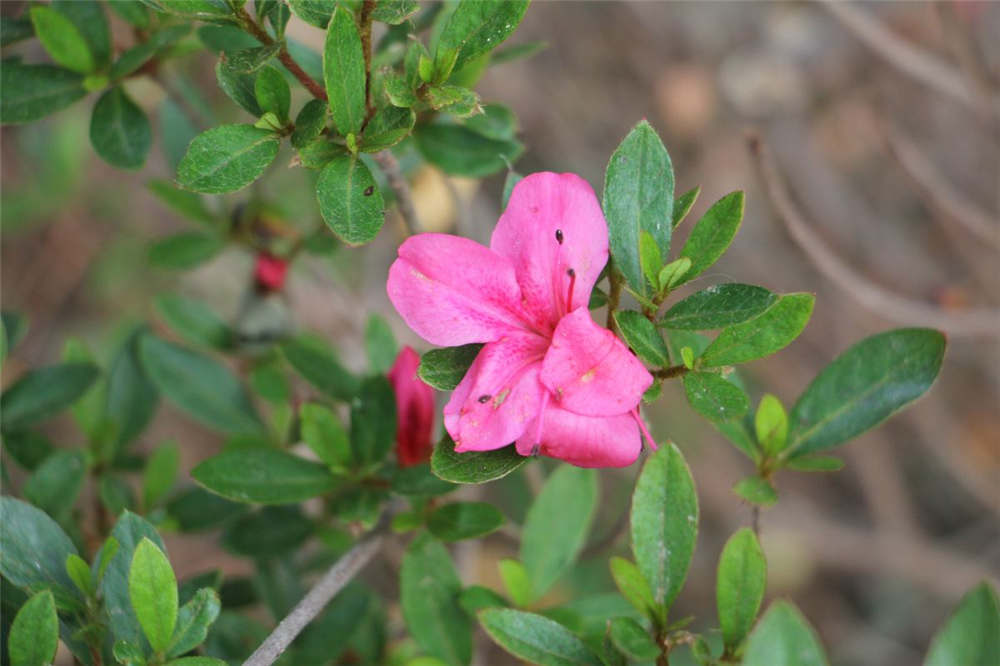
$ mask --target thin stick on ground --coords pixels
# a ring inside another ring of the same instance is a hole
[[[877,314],[898,323],[936,328],[952,335],[989,338],[1000,337],[1000,309],[980,308],[950,312],[926,303],[915,301],[891,292],[869,281],[830,250],[813,230],[790,196],[769,151],[758,135],[748,136],[748,146],[773,207],[792,238],[806,254],[818,270],[863,306]]]
[[[374,154],[374,158],[386,176],[389,185],[395,195],[398,208],[409,235],[414,235],[419,233],[420,228],[412,198],[409,184],[402,172],[398,161],[390,150],[384,150]]]
[[[245,661],[243,666],[269,666],[276,661],[303,629],[314,620],[340,590],[344,588],[370,561],[379,550],[384,538],[380,530],[376,530],[344,555],[337,562],[316,584],[274,630],[250,657]]]

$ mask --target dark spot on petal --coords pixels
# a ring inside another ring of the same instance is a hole
[[[568,268],[566,272],[569,277],[571,278],[575,278],[576,274],[575,275],[575,270],[572,268]]]
[[[487,402],[493,397],[487,394],[485,394],[478,397],[480,398],[477,399],[479,403],[485,403]]]
[[[364,196],[370,196],[373,194],[374,190],[374,185],[370,185],[363,192]]]
[[[560,229],[556,229],[555,233],[555,237],[558,243],[562,244],[564,240],[564,236],[562,230]]]

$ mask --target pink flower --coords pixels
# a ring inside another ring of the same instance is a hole
[[[397,433],[396,444],[397,458],[400,466],[409,466],[428,461],[432,447],[431,437],[435,407],[433,389],[418,378],[417,373],[420,359],[418,354],[408,345],[401,350],[388,374],[388,379],[395,392],[397,408]]]
[[[262,288],[269,291],[278,291],[282,289],[285,279],[288,265],[286,261],[276,257],[267,253],[262,253],[257,256],[254,269],[254,276],[257,284]]]
[[[525,178],[514,189],[507,208],[495,228],[489,248],[460,237],[428,233],[411,237],[400,246],[398,258],[390,268],[387,290],[390,299],[409,326],[430,343],[445,346],[486,343],[444,409],[444,423],[459,452],[493,450],[514,442],[522,456],[540,453],[584,467],[627,466],[636,460],[641,449],[639,403],[653,377],[618,338],[592,320],[588,308],[589,296],[609,256],[607,224],[591,187],[575,174],[536,173]]]

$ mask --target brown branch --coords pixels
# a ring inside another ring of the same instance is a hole
[[[365,126],[375,113],[375,107],[372,101],[371,68],[372,60],[372,14],[376,7],[376,0],[364,0],[358,18],[358,26],[361,40],[365,66],[365,97],[366,117],[364,122]]]
[[[681,364],[653,370],[651,373],[655,377],[661,379],[669,379],[682,376],[691,370],[685,366]]]
[[[402,172],[398,161],[390,150],[387,149],[374,154],[373,157],[386,176],[389,185],[395,195],[398,208],[409,235],[414,235],[420,232],[420,227],[408,182]]]
[[[314,80],[301,68],[288,51],[286,46],[283,42],[277,56],[279,60],[298,81],[315,97],[324,101],[328,101],[328,97],[324,87]],[[252,18],[245,8],[241,14],[237,14],[237,18],[244,29],[265,46],[274,44],[275,40]]]
[[[806,254],[820,272],[869,310],[890,320],[903,324],[933,327],[953,335],[991,338],[1000,336],[1000,309],[980,308],[951,313],[929,304],[912,300],[889,291],[869,281],[848,265],[826,246],[793,202],[785,186],[769,151],[759,136],[753,134],[748,137],[748,146],[773,207],[792,238]]]

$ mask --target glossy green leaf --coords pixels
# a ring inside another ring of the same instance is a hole
[[[610,620],[608,629],[610,637],[614,645],[627,657],[636,661],[653,661],[662,653],[648,632],[637,622],[633,619],[628,617],[617,617]]]
[[[659,248],[653,236],[647,231],[641,231],[639,235],[639,255],[641,271],[651,286],[654,294],[661,292],[659,275],[663,267],[663,263]]]
[[[208,227],[214,227],[218,221],[217,217],[208,210],[201,196],[195,193],[177,189],[172,183],[164,180],[152,180],[147,185],[148,189],[163,203],[171,209],[185,217]]]
[[[777,492],[773,485],[768,481],[757,476],[752,476],[739,481],[733,488],[734,492],[743,499],[752,504],[762,506],[769,506],[777,502],[778,498]]]
[[[450,175],[477,177],[484,177],[501,171],[519,158],[525,147],[517,140],[500,140],[484,136],[465,126],[443,122],[439,122],[417,128],[414,135],[418,147],[426,160]]]
[[[380,151],[395,145],[408,136],[414,127],[416,116],[412,109],[387,106],[378,110],[366,127],[362,137],[360,150],[370,153]]]
[[[359,133],[364,123],[366,110],[366,68],[361,39],[354,19],[346,8],[338,6],[332,14],[327,30],[323,53],[323,74],[332,120],[339,133],[344,136]]]
[[[6,640],[11,666],[40,666],[54,661],[59,639],[59,626],[53,594],[49,589],[33,594],[18,611],[10,627],[10,633]]]
[[[819,373],[797,400],[789,416],[790,426],[786,451],[796,457],[836,446],[877,425],[928,390],[938,375],[944,355],[946,340],[942,333],[928,329],[896,329],[867,338],[849,348]]]
[[[451,69],[457,70],[470,61],[488,52],[500,44],[515,30],[522,19],[528,5],[528,0],[511,0],[497,1],[461,0],[446,22],[438,38],[435,64],[440,67],[445,59],[451,62]],[[444,54],[458,52],[452,63],[450,58]]]
[[[675,198],[672,216],[672,227],[676,229],[684,220],[697,200],[700,194],[701,188],[698,186],[680,195]]]
[[[518,658],[543,666],[601,666],[601,660],[589,650],[579,638],[557,622],[537,614],[510,609],[499,609],[493,608],[479,612],[479,621],[489,636],[499,645]]]
[[[222,91],[235,103],[253,116],[260,117],[263,113],[256,98],[255,85],[255,75],[237,72],[226,67],[223,62],[219,60],[215,69],[217,83]]]
[[[454,452],[455,444],[449,436],[445,435],[435,447],[431,460],[431,468],[434,474],[440,478],[453,483],[468,484],[484,483],[504,477],[528,461],[528,458],[517,453],[513,444],[497,450],[487,451]]]
[[[653,293],[642,272],[639,252],[640,234],[644,231],[649,233],[658,247],[662,257],[669,256],[671,239],[674,178],[670,157],[657,134],[647,121],[643,120],[631,130],[612,155],[606,170],[603,199],[603,209],[608,222],[611,254],[617,269],[621,272],[630,288],[641,296],[649,298]]]
[[[679,449],[672,443],[667,443],[648,458],[639,477],[633,494],[630,520],[632,550],[639,569],[650,586],[655,603],[667,611],[682,587],[692,558],[697,534],[699,509],[693,481],[687,465]]]
[[[742,666],[827,666],[828,661],[813,629],[794,605],[786,601],[774,602],[749,637],[743,657]]]
[[[667,367],[670,363],[669,352],[656,325],[639,312],[626,310],[614,312],[614,317],[623,338],[627,345],[646,363],[655,367]]]
[[[75,586],[65,569],[65,562],[68,556],[77,553],[76,548],[56,522],[41,510],[25,502],[8,496],[0,497],[0,522],[4,527],[3,547],[0,551],[0,573],[15,586],[25,589],[33,587],[52,586],[68,591],[74,590]]]
[[[722,552],[718,567],[716,590],[717,609],[724,643],[732,653],[751,629],[762,602],[766,586],[767,567],[763,552],[753,531],[748,528],[743,528],[735,533],[727,542]]]
[[[233,344],[234,333],[227,323],[218,317],[213,309],[202,302],[174,294],[163,294],[156,298],[155,309],[168,326],[184,340],[197,345],[220,349],[228,348]]]
[[[29,13],[36,35],[48,53],[56,63],[71,70],[82,73],[89,73],[95,70],[96,66],[94,55],[80,31],[68,17],[50,5],[36,5],[30,8]]]
[[[658,616],[656,601],[653,599],[652,592],[647,581],[634,563],[622,557],[614,556],[609,563],[612,576],[621,595],[642,614],[653,619]]]
[[[197,591],[192,599],[179,608],[174,632],[167,650],[167,657],[175,657],[189,652],[203,643],[211,626],[219,615],[220,609],[220,601],[217,592],[210,588],[202,588]],[[196,663],[184,662],[192,666],[197,666]]]
[[[247,125],[235,124],[218,126],[200,134],[193,139],[178,167],[178,181],[182,187],[198,192],[219,194],[239,190],[256,180],[277,156],[280,143],[279,137],[272,132]]]
[[[470,344],[454,347],[449,347],[431,350],[422,355],[418,372],[418,377],[432,387],[442,391],[450,391],[456,388],[483,347],[483,344]]]
[[[996,591],[989,582],[982,582],[966,594],[945,624],[934,636],[923,666],[954,666],[1000,664],[1000,601]]]
[[[225,240],[219,236],[198,232],[181,232],[156,241],[149,247],[149,259],[151,264],[158,267],[168,269],[187,269],[195,267],[212,259],[225,247]]]
[[[98,100],[93,110],[90,127],[90,140],[95,152],[113,166],[125,169],[138,169],[143,166],[152,143],[152,132],[149,120],[144,111],[131,100],[119,85],[105,92]]]
[[[690,281],[716,262],[729,247],[741,224],[744,210],[744,195],[742,191],[736,191],[725,196],[711,206],[693,228],[679,257],[691,259],[692,265],[680,283]]]
[[[79,450],[59,450],[48,457],[34,472],[25,483],[22,491],[25,498],[63,524],[70,519],[74,504],[83,486],[87,469],[83,452]]]
[[[0,412],[3,416],[3,428],[5,432],[16,430],[53,416],[69,406],[86,393],[99,376],[99,370],[94,364],[83,362],[68,362],[30,370],[4,391],[0,399]]]
[[[243,385],[226,367],[209,357],[150,335],[144,335],[139,343],[140,355],[144,369],[155,386],[173,403],[192,417],[210,427],[232,434],[258,434],[264,432],[264,427]]]
[[[86,596],[91,596],[95,592],[92,572],[90,567],[84,559],[75,554],[71,554],[67,557],[65,565],[67,573],[77,588],[82,593]]]
[[[275,68],[270,66],[265,66],[258,72],[255,82],[255,94],[259,105],[262,111],[274,113],[283,124],[288,121],[291,99],[291,90],[283,74]]]
[[[342,155],[335,157],[324,167],[316,184],[316,191],[321,214],[329,227],[339,238],[349,245],[362,245],[374,239],[384,223],[384,203],[382,194],[373,176],[363,161],[355,156]]]
[[[104,620],[111,630],[112,637],[117,641],[126,641],[137,647],[144,653],[148,654],[148,642],[133,603],[130,591],[130,576],[134,555],[139,544],[144,540],[150,540],[159,551],[166,551],[163,543],[152,524],[136,514],[126,511],[121,516],[110,533],[118,545],[116,550],[113,546],[100,585],[105,609]]]
[[[749,398],[743,390],[718,374],[709,372],[688,372],[682,379],[687,399],[692,408],[710,421],[730,421],[742,417],[749,408]]]
[[[113,358],[108,374],[106,392],[105,417],[116,430],[119,449],[133,440],[141,434],[151,420],[158,404],[158,391],[147,375],[139,356],[139,342],[145,333],[145,328],[138,328],[125,339]]]
[[[319,136],[325,127],[328,109],[326,102],[322,100],[314,99],[306,103],[299,112],[295,120],[295,128],[290,139],[293,146],[297,148],[303,147]]]
[[[743,363],[768,356],[780,350],[792,342],[804,329],[812,313],[815,298],[812,294],[794,293],[780,296],[776,302],[756,317],[724,329],[699,357],[700,364],[705,367],[715,367]]]
[[[763,450],[771,455],[775,455],[783,449],[787,440],[788,426],[788,417],[783,405],[778,398],[770,394],[765,394],[759,403],[754,422],[756,438]]]
[[[330,410],[320,404],[304,404],[300,410],[300,427],[302,439],[323,463],[333,468],[345,468],[350,466],[353,456],[348,435],[338,417]]]
[[[443,505],[434,511],[428,519],[427,524],[428,528],[432,534],[443,541],[448,542],[485,536],[499,528],[505,521],[503,514],[491,504],[480,502],[457,502]]]
[[[314,26],[321,28],[326,29],[330,21],[334,6],[335,5],[327,0],[287,0],[293,12],[304,21]]]
[[[281,44],[276,42],[271,44],[234,51],[224,51],[222,55],[223,66],[231,72],[245,74],[257,72],[267,65],[280,51]]]
[[[176,443],[168,442],[158,447],[150,457],[143,474],[143,505],[147,511],[166,497],[175,482],[178,473],[180,461],[180,450]]]
[[[129,574],[129,595],[137,618],[149,643],[154,651],[159,652],[165,651],[170,642],[176,625],[178,606],[178,594],[176,580],[171,566],[166,556],[160,548],[147,538],[143,538],[137,546],[134,552]]]
[[[524,523],[520,548],[520,558],[529,574],[536,594],[542,595],[572,566],[584,544],[596,510],[598,489],[595,471],[563,464],[551,474],[529,509]]]
[[[403,615],[410,633],[425,653],[438,658],[453,666],[461,666],[470,663],[472,650],[471,621],[458,603],[458,597],[462,586],[448,552],[439,542],[424,533],[412,541],[405,553],[400,573],[400,596]]]
[[[0,71],[0,122],[7,124],[32,122],[67,107],[87,93],[83,85],[83,77],[79,74],[56,66],[25,64],[16,60],[10,59],[4,61]]]
[[[338,481],[324,465],[307,460],[283,451],[259,448],[225,452],[207,459],[192,470],[191,475],[197,482],[209,490],[233,501],[266,504],[287,504],[300,502],[328,493],[337,486]]]
[[[726,283],[713,286],[698,292],[682,300],[670,308],[659,322],[661,326],[672,329],[697,330],[708,330],[722,328],[743,322],[760,314],[777,301],[778,295],[762,287],[735,283]]]
[[[318,390],[331,397],[345,401],[351,401],[358,392],[359,382],[339,362],[333,350],[324,339],[309,334],[302,334],[282,344],[282,351],[285,357],[297,372]]]

